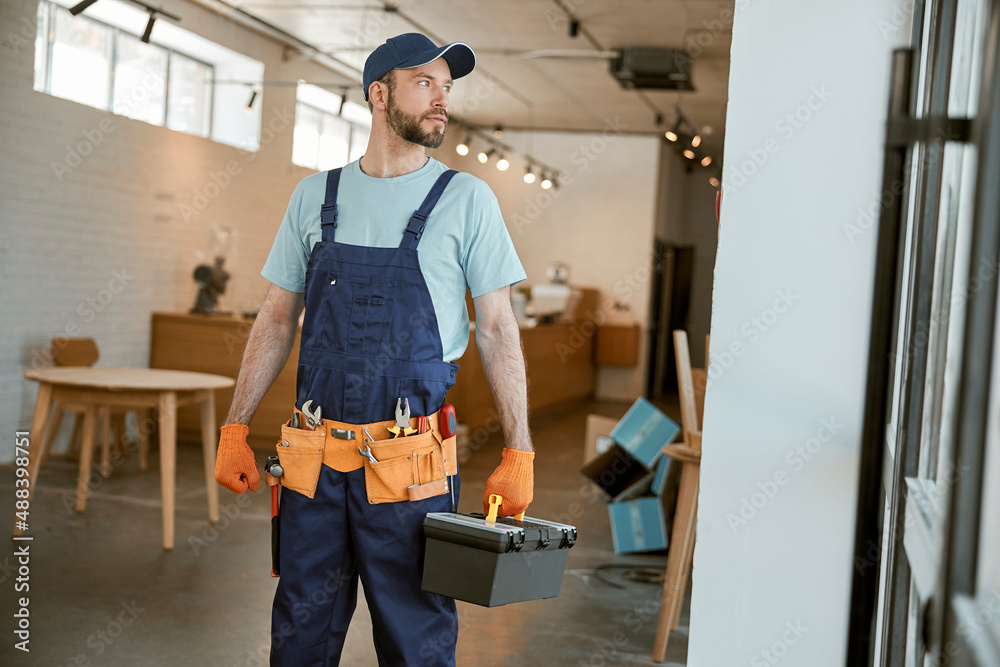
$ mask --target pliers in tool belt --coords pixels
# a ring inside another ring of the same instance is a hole
[[[394,426],[387,428],[394,438],[407,436],[411,435],[417,431],[417,429],[410,427],[410,411],[408,399],[398,398],[395,413],[396,422]],[[402,406],[405,399],[405,410]]]

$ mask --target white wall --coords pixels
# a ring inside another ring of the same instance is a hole
[[[456,128],[433,156],[452,167],[473,174],[487,182],[495,192],[516,249],[527,273],[527,282],[548,282],[547,267],[559,260],[570,266],[570,282],[579,286],[599,288],[603,293],[599,306],[609,321],[637,322],[641,325],[640,362],[635,368],[601,367],[598,373],[597,396],[609,399],[633,400],[644,392],[651,257],[659,166],[659,138],[625,135],[612,119],[604,133],[535,133],[530,154],[562,172],[560,188],[546,191],[522,181],[526,166],[523,159],[527,138],[521,133],[507,132],[501,140],[522,152],[510,157],[511,167],[505,172],[498,172],[493,161],[481,166],[474,157],[482,143],[474,143],[468,157],[457,156],[453,146],[466,135]],[[617,301],[629,310],[616,310],[611,304]]]
[[[33,91],[35,0],[11,0],[0,3],[3,50],[0,68],[0,249],[2,279],[0,331],[0,428],[6,434],[29,427],[37,386],[21,379],[22,369],[49,365],[45,353],[51,336],[94,336],[102,351],[101,365],[143,366],[148,363],[150,316],[153,310],[186,311],[192,307],[197,291],[191,275],[197,265],[211,257],[215,226],[231,226],[236,234],[226,266],[232,276],[219,308],[233,310],[260,304],[268,284],[258,275],[295,184],[311,171],[290,164],[295,87],[268,88],[258,98],[264,130],[259,153],[247,152]],[[163,8],[181,16],[183,27],[264,62],[268,79],[293,81],[302,78],[331,81],[338,77],[306,62],[282,63],[281,46],[196,5],[176,0],[163,3]],[[83,154],[78,165],[64,173],[53,164],[66,164],[69,152]],[[12,460],[12,448],[1,448],[0,461]],[[228,164],[235,165],[236,175],[225,175]]]
[[[867,353],[875,231],[849,239],[844,227],[857,221],[857,210],[877,201],[881,182],[882,150],[891,48],[908,36],[895,29],[903,2],[852,0],[834,4],[814,1],[790,3],[738,1],[734,29],[725,155],[722,220],[715,274],[710,381],[706,404],[688,665],[694,667],[782,665],[843,666],[851,580],[857,469]]]

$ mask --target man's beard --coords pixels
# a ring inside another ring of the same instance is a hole
[[[447,117],[446,112],[439,110],[428,112],[422,116],[408,115],[394,104],[391,94],[388,99],[387,110],[387,121],[391,129],[401,138],[405,141],[433,149],[438,148],[443,141],[446,129],[442,126],[429,131],[424,130],[421,126],[421,122],[428,116],[442,116]]]

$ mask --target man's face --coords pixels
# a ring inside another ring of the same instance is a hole
[[[452,83],[449,66],[442,57],[419,68],[395,70],[395,80],[387,96],[386,114],[389,127],[398,136],[406,141],[429,148],[437,148],[443,141],[448,117],[447,108],[449,95]]]

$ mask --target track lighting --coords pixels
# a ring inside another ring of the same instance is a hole
[[[700,144],[702,140],[700,134],[697,134],[692,138],[691,142],[691,146],[697,148]]]
[[[503,137],[504,133],[503,127],[500,125],[496,125],[493,131],[493,134],[496,139],[499,139]]]
[[[692,160],[695,158],[695,154],[692,150],[688,149],[683,150],[683,155],[690,160]]]
[[[580,25],[578,19],[572,18],[569,23],[569,38],[574,38],[578,37]]]
[[[83,0],[77,4],[69,9],[70,13],[75,17],[97,2],[97,0]]]
[[[709,166],[712,162],[712,158],[709,156],[705,156],[701,161],[701,165],[706,167]]]
[[[152,31],[156,18],[155,14],[150,13],[148,19],[144,32],[140,39],[144,43],[148,44],[150,40],[151,31]]]
[[[709,182],[712,186],[718,188],[720,184],[720,182],[717,178],[713,176],[714,177],[710,177]]]
[[[676,142],[678,139],[678,133],[680,129],[682,121],[682,116],[678,115],[672,128],[665,133],[665,138],[672,142]]]
[[[549,176],[544,176],[542,182],[541,180],[540,187],[546,191],[552,187],[552,181],[547,177]]]
[[[531,166],[529,165],[523,179],[525,183],[530,184],[535,183],[536,177],[532,170]]]
[[[506,171],[509,167],[509,161],[505,158],[503,154],[502,154],[497,162],[496,167],[499,171]]]
[[[496,152],[494,148],[492,148],[488,151],[480,151],[477,157],[478,161],[482,164],[486,164],[491,156]]]
[[[466,136],[465,140],[456,146],[456,151],[459,155],[464,156],[468,155],[470,150],[469,145],[471,142],[471,134]]]

